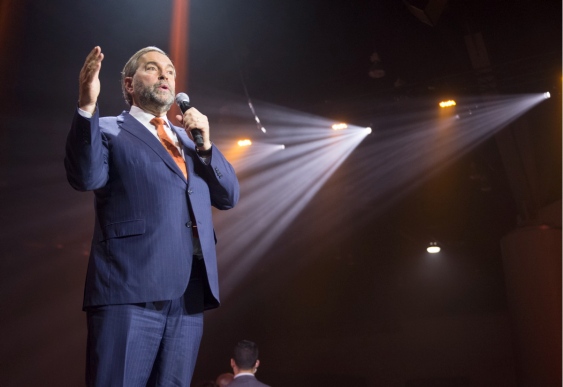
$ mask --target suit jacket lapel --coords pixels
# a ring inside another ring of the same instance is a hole
[[[184,128],[175,126],[172,126],[172,130],[175,132],[178,137],[184,148],[190,149],[194,150],[194,145],[193,141],[190,140]]]
[[[171,126],[173,131],[175,132],[180,142],[183,146],[184,153],[184,157],[186,161],[186,165],[188,170],[188,176],[194,172],[194,166],[192,160],[190,156],[195,152],[195,144],[188,136],[185,129],[181,127],[175,126]]]
[[[175,173],[185,181],[185,178],[182,172],[172,157],[156,137],[151,133],[138,121],[127,112],[123,112],[120,116],[117,117],[117,122],[120,127],[129,133],[138,138],[156,153],[158,154],[168,167],[172,169]]]

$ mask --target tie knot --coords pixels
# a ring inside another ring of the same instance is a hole
[[[150,123],[156,126],[164,125],[165,121],[162,118],[158,117],[153,117],[155,118],[151,119]]]

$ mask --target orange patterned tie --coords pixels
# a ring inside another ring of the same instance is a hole
[[[162,118],[156,117],[149,122],[156,127],[158,136],[161,142],[172,157],[183,173],[185,178],[187,179],[187,171],[185,161],[177,148],[174,143],[167,134],[164,129],[164,122],[165,122]]]

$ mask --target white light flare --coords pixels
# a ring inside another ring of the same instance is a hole
[[[348,125],[345,123],[340,123],[336,124],[333,124],[332,127],[333,130],[343,130],[348,128]]]
[[[441,249],[436,242],[431,242],[429,246],[427,248],[427,252],[431,254],[435,254],[440,252],[441,250]]]
[[[347,157],[368,134],[365,128],[353,128],[345,134],[335,136],[325,121],[324,129],[304,128],[300,130],[292,130],[293,140],[298,141],[290,146],[253,143],[252,147],[245,148],[236,160],[231,160],[240,178],[241,188],[241,200],[235,208],[227,212],[215,211],[214,217],[218,235],[218,255],[220,259],[222,298],[228,297],[228,293],[242,281],[249,270],[253,270],[256,265],[266,263],[268,250],[277,239],[290,225]]]

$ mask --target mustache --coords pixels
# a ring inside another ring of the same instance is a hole
[[[171,90],[172,89],[170,85],[166,82],[159,82],[153,86],[153,89],[157,89],[163,86],[164,86],[169,90]]]

